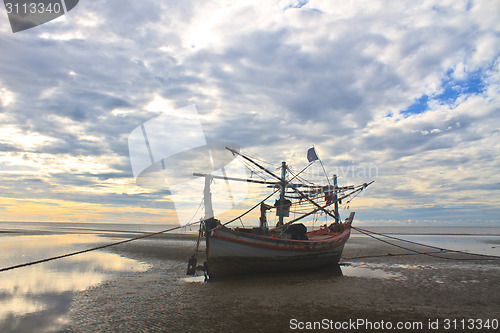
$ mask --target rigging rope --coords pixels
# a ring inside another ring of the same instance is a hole
[[[255,205],[237,217],[221,225],[224,226],[235,221],[235,220],[239,219],[244,216],[257,207],[263,202],[270,198],[273,195],[279,191],[279,189],[277,189],[264,199],[260,201]]]
[[[298,175],[300,174],[295,175],[295,172],[288,166],[287,165],[287,169],[291,175],[295,178],[301,183],[304,185],[308,185],[305,183],[311,184],[309,185],[314,185],[314,183],[307,180],[300,176]]]
[[[252,176],[254,174],[264,180],[266,180],[268,179],[264,177],[262,172],[251,167],[250,163],[242,158],[238,155],[235,156],[238,161],[243,164],[244,167],[248,169],[251,173]]]
[[[351,201],[355,199],[361,192],[357,192],[354,196],[350,197],[349,200],[346,201],[343,206],[344,208],[345,209],[349,209],[347,208]]]
[[[195,212],[191,218],[187,223],[186,226],[191,224],[192,220],[193,220],[200,209],[203,205],[204,201],[204,199],[202,199],[198,207]]]
[[[250,155],[246,153],[243,155],[245,155],[253,159],[261,162],[265,164],[270,165],[274,167],[279,167],[277,168],[281,167],[281,164],[277,164],[266,161],[260,158],[255,157]],[[244,153],[239,152],[242,154]]]

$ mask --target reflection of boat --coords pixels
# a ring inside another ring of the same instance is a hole
[[[342,199],[348,198],[366,188],[370,183],[354,186],[338,187],[336,175],[333,179],[333,185],[315,185],[298,177],[307,167],[294,176],[284,161],[281,167],[281,178],[246,155],[232,149],[228,148],[233,154],[237,155],[274,178],[273,181],[214,176],[207,174],[194,174],[205,178],[204,202],[205,210],[205,217],[200,228],[200,236],[205,235],[207,260],[204,266],[205,272],[210,278],[229,275],[252,273],[303,270],[337,264],[347,241],[350,235],[354,212],[344,221],[340,220],[338,207]],[[271,185],[276,191],[254,206],[251,210],[260,207],[260,227],[247,228],[243,227],[229,228],[228,224],[239,219],[239,217],[223,224],[213,217],[212,202],[210,187],[212,180],[218,178],[234,181],[243,181]],[[322,214],[331,219],[332,223],[329,226],[325,225],[316,230],[308,231],[305,225],[298,222],[314,215],[312,214]],[[268,228],[267,213],[273,209],[278,220],[276,227]],[[188,274],[195,274],[197,258],[195,254],[190,260],[188,266]],[[309,165],[319,158],[312,147],[308,155]],[[264,202],[274,194],[279,192],[279,197],[272,206]],[[291,211],[299,216],[285,222],[285,218],[290,216]]]

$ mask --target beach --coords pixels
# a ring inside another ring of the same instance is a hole
[[[193,253],[195,240],[192,235],[161,235],[101,250],[102,254],[127,259],[126,264],[133,268],[108,275],[100,281],[78,290],[53,293],[53,307],[5,319],[0,326],[2,332],[55,331],[66,332],[277,332],[302,331],[384,331],[382,325],[413,324],[411,331],[419,332],[454,331],[478,331],[467,329],[467,319],[499,321],[500,295],[500,264],[494,260],[469,260],[472,256],[457,254],[436,254],[449,259],[420,255],[365,237],[351,237],[345,249],[341,266],[305,272],[244,276],[205,282],[202,273],[197,277],[186,277],[187,260]],[[119,240],[131,236],[126,234],[106,235],[107,239]],[[485,238],[494,248],[499,238]]]

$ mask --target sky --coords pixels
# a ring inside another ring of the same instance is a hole
[[[241,151],[278,165],[285,160],[297,170],[307,165],[306,151],[314,145],[328,173],[338,173],[340,185],[376,181],[349,205],[360,225],[500,225],[500,3],[496,1],[429,0],[419,1],[281,1],[174,1],[82,0],[67,14],[35,28],[13,33],[4,7],[0,11],[0,221],[45,221],[173,224],[177,218],[170,188],[146,188],[137,183],[131,165],[128,140],[131,133],[145,123],[167,112],[194,105],[206,141],[224,141],[239,145]],[[191,202],[197,207],[202,195]]]

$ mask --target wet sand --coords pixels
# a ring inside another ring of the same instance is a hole
[[[72,303],[70,313],[71,320],[68,331],[73,332],[247,332],[289,332],[292,318],[304,323],[326,319],[336,322],[361,319],[372,321],[421,321],[424,327],[414,331],[444,331],[443,324],[444,319],[500,319],[500,266],[498,261],[463,261],[442,259],[420,255],[390,256],[343,260],[342,277],[335,268],[289,274],[246,276],[203,283],[203,278],[186,279],[187,260],[193,252],[194,240],[159,237],[121,245],[107,250],[149,264],[152,268],[144,272],[123,275],[77,294]],[[352,238],[345,247],[344,258],[372,255],[411,253],[367,238]],[[440,330],[428,329],[428,321],[440,320]],[[457,259],[471,256],[443,255]],[[365,328],[351,331],[370,331]]]

